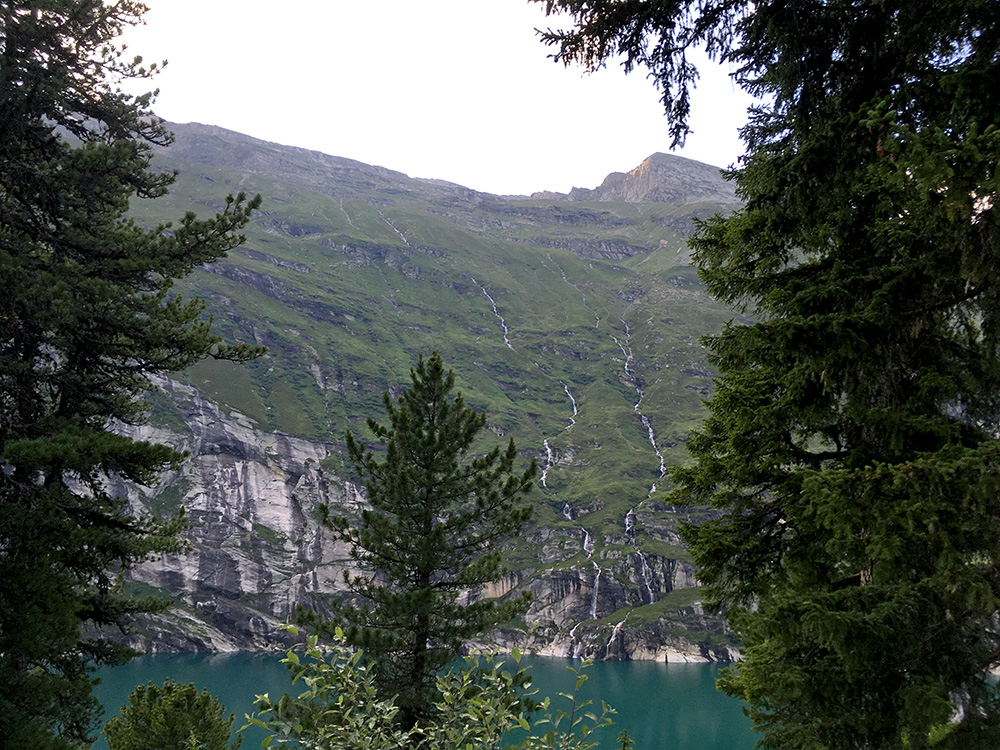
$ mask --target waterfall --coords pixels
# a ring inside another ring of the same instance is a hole
[[[353,227],[354,225],[349,214],[347,212],[344,207],[344,199],[340,197],[339,203],[341,212],[344,214],[349,225]]]
[[[597,612],[599,588],[600,579],[602,571],[598,564],[595,561],[593,564],[595,573],[590,611],[590,615],[591,619],[597,619]]]
[[[649,601],[651,605],[655,600],[655,596],[651,582],[653,578],[653,574],[646,557],[642,551],[636,549],[635,553],[639,560],[639,572],[646,590]],[[635,520],[635,508],[631,508],[627,513],[624,520],[624,527],[626,539],[630,545],[635,546],[636,537]]]
[[[573,395],[567,385],[563,383],[564,390],[571,402],[573,412],[570,421],[570,425],[566,429],[570,429],[575,423],[575,418],[578,414],[578,405]]]
[[[379,210],[378,213],[385,223],[397,233],[403,241],[406,246],[410,246],[410,243],[400,230],[387,218],[385,216],[381,210]],[[343,210],[343,205],[341,201],[341,210]]]
[[[547,488],[547,474],[554,464],[554,454],[546,438],[543,443],[546,453],[546,464],[542,471],[540,479],[542,486]]]
[[[608,642],[606,645],[606,650],[605,659],[610,658],[610,650],[612,645],[619,634],[622,627],[627,619],[629,613],[626,613],[625,617],[618,623],[614,627]]]
[[[640,561],[640,573],[648,595],[650,605],[655,601],[655,595],[651,583],[653,573],[643,552],[636,551]]]
[[[635,509],[631,508],[627,513],[624,520],[624,530],[626,538],[629,544],[633,544],[635,540]]]
[[[569,633],[571,639],[570,650],[568,656],[570,658],[578,658],[582,644],[576,639],[576,629],[582,624],[578,622],[571,629]]]
[[[657,445],[655,433],[648,417],[641,412],[641,406],[644,396],[644,392],[635,382],[635,373],[632,368],[633,353],[629,344],[630,330],[626,321],[622,320],[626,335],[624,342],[612,335],[613,341],[617,344],[625,358],[623,365],[623,371],[626,378],[632,383],[637,395],[637,400],[632,410],[637,413],[643,426],[646,430],[648,440],[659,462],[659,479],[663,478],[667,472],[665,460]],[[653,483],[647,495],[647,499],[653,496],[656,490],[656,483]]]
[[[640,415],[642,423],[647,428],[648,439],[656,454],[659,459],[659,469],[661,479],[666,473],[666,469],[665,460],[657,446],[654,432],[649,420],[645,415]],[[638,404],[636,406],[638,409]]]
[[[488,292],[485,287],[478,282],[474,277],[469,278],[480,288],[484,295],[491,303],[493,312],[500,322],[501,326],[505,345],[513,351],[514,349],[508,338],[510,331],[498,309],[496,302]]]
[[[625,357],[625,361],[623,367],[625,374],[630,378],[634,378],[634,373],[631,369],[631,363],[633,359],[633,353],[629,344],[630,334],[630,330],[626,321],[622,320],[622,322],[625,327],[625,343],[620,342],[616,337],[611,336],[620,349]]]
[[[562,513],[563,517],[570,521],[574,520],[573,518],[571,506],[567,503],[565,503],[562,509]]]

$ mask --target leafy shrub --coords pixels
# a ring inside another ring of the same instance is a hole
[[[568,703],[568,710],[553,708],[548,697],[534,704],[529,669],[520,666],[521,653],[513,651],[513,672],[493,653],[480,653],[465,657],[463,667],[447,669],[436,678],[440,698],[428,722],[403,730],[393,721],[399,710],[394,698],[380,695],[372,673],[361,652],[348,648],[341,629],[335,630],[332,642],[320,645],[316,635],[307,635],[304,655],[289,648],[283,661],[293,672],[293,681],[306,687],[295,699],[287,694],[273,702],[268,695],[257,696],[258,712],[248,718],[249,723],[271,732],[261,746],[294,744],[305,750],[409,750],[416,748],[451,748],[471,750],[508,746],[522,750],[591,750],[598,745],[591,738],[595,730],[611,724],[612,709],[603,703],[600,715],[588,710],[592,702],[579,700],[579,691],[587,678],[584,670],[589,662],[571,670],[576,674],[575,691],[558,695]],[[533,718],[527,706],[535,705],[540,715]]]

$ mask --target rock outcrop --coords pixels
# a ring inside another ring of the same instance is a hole
[[[128,639],[132,646],[152,652],[266,650],[285,647],[291,640],[279,625],[293,619],[298,605],[326,612],[329,599],[343,594],[343,575],[351,563],[346,546],[334,541],[318,521],[317,510],[321,504],[337,505],[346,513],[356,512],[365,502],[363,490],[323,467],[334,446],[258,429],[250,419],[236,412],[227,413],[189,386],[165,379],[159,384],[189,429],[146,427],[126,429],[135,438],[169,444],[192,455],[180,470],[167,473],[160,484],[150,489],[122,485],[114,489],[128,497],[136,513],[171,514],[183,507],[190,522],[188,551],[149,561],[131,572],[131,585],[176,601],[173,609],[136,623]],[[583,559],[579,545],[570,545],[551,555],[566,559],[561,568],[524,569],[472,596],[504,597],[526,589],[533,593],[528,632],[500,632],[490,642],[503,647],[530,647],[543,654],[617,659],[704,660],[732,658],[732,649],[699,642],[692,632],[716,633],[725,640],[718,621],[707,618],[695,607],[681,608],[667,616],[637,627],[606,622],[609,614],[654,603],[670,592],[695,586],[691,563],[632,551],[606,552],[600,561]],[[540,528],[532,533],[540,539],[560,539],[566,530]]]
[[[326,472],[320,464],[330,451],[326,445],[282,434],[262,432],[249,419],[237,413],[225,413],[196,390],[172,381],[160,383],[188,424],[189,433],[146,427],[132,431],[133,437],[169,444],[192,455],[180,470],[168,473],[156,488],[121,487],[137,512],[171,513],[183,506],[190,522],[188,552],[149,561],[132,572],[133,583],[161,591],[179,603],[173,610],[140,625],[137,644],[151,650],[231,651],[274,648],[284,641],[278,625],[293,617],[296,605],[322,606],[323,599],[336,594],[346,562],[346,550],[333,541],[318,522],[315,511],[321,502],[352,506],[363,502],[357,487]]]
[[[608,175],[600,186],[594,189],[574,188],[566,195],[548,192],[532,194],[535,199],[564,199],[575,202],[609,202],[640,203],[644,202],[667,203],[680,206],[702,203],[729,206],[738,204],[732,183],[725,181],[719,168],[675,155],[656,153],[646,159],[638,166],[627,173],[615,172]]]

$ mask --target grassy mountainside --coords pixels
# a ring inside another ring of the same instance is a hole
[[[703,293],[684,246],[695,220],[733,205],[688,201],[685,195],[704,196],[712,171],[698,164],[686,193],[683,159],[658,155],[633,172],[643,177],[639,184],[608,191],[574,191],[573,196],[497,197],[444,182],[412,179],[387,169],[259,141],[210,126],[175,126],[177,143],[158,157],[162,167],[180,172],[171,196],[134,206],[136,220],[152,225],[184,213],[214,211],[228,192],[262,193],[264,207],[247,231],[248,241],[224,261],[201,270],[178,286],[179,293],[204,297],[220,331],[232,339],[267,344],[269,356],[244,368],[207,361],[179,376],[227,411],[248,416],[259,428],[340,445],[347,428],[365,436],[364,417],[382,417],[382,392],[398,393],[419,353],[440,352],[470,404],[487,411],[492,432],[513,437],[524,459],[535,458],[544,474],[534,495],[536,527],[547,529],[547,554],[526,536],[512,553],[516,568],[584,565],[591,554],[632,549],[683,559],[671,533],[673,513],[655,501],[655,485],[664,486],[663,467],[684,460],[683,440],[700,418],[710,379],[698,337],[719,329],[732,314]],[[156,419],[165,424],[180,420],[168,399],[157,399]],[[675,202],[622,202],[622,194],[635,201],[645,191],[654,197],[670,196]],[[336,450],[325,460],[331,469],[350,476]],[[649,175],[670,174],[669,191]],[[712,195],[731,194],[720,177]],[[594,548],[580,544],[581,529]]]

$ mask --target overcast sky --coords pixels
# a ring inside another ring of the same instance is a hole
[[[170,62],[154,84],[162,90],[154,109],[169,121],[213,124],[274,142],[308,148],[394,169],[416,177],[440,178],[491,193],[523,193],[597,186],[609,172],[630,170],[655,151],[668,151],[669,140],[657,90],[641,71],[626,77],[616,66],[592,75],[553,62],[534,29],[559,23],[546,18],[540,5],[521,0],[224,0],[144,0],[150,7],[145,26],[128,34],[129,49],[149,61],[166,59]],[[691,135],[681,155],[719,166],[730,166],[742,152],[736,129],[744,123],[748,97],[733,87],[726,70],[708,63],[695,95]]]

